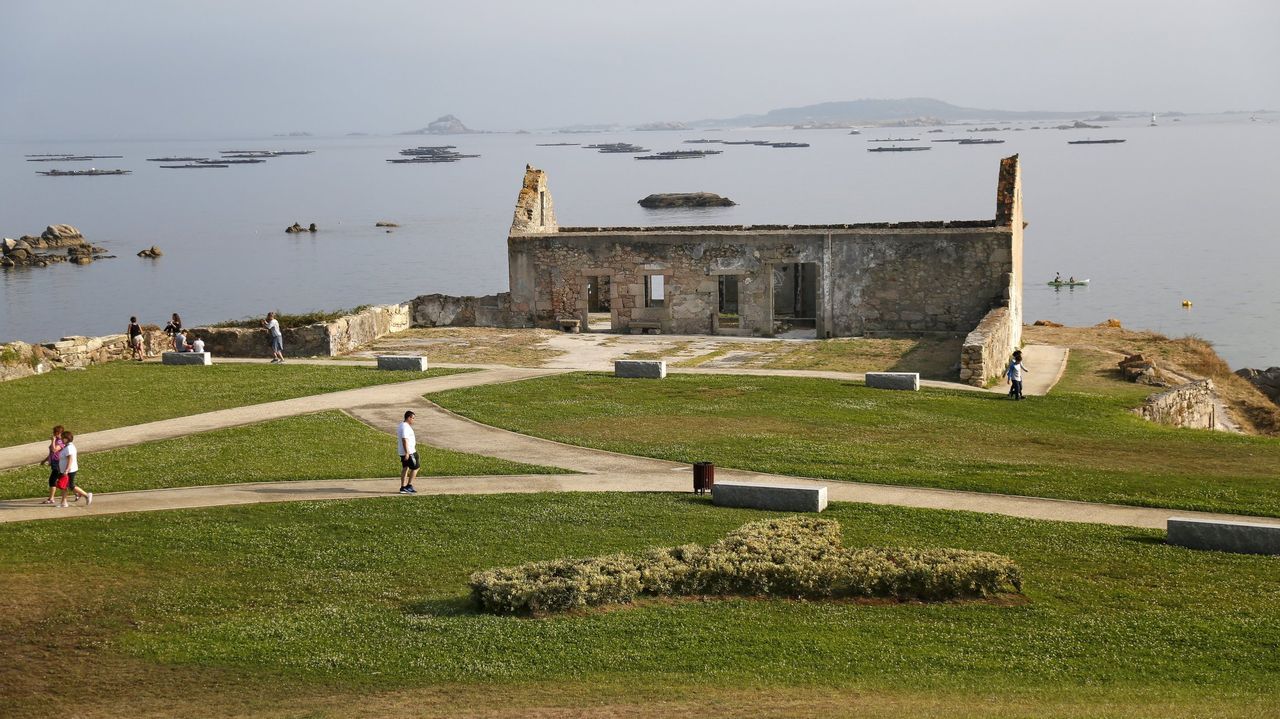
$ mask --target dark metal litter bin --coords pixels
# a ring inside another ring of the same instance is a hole
[[[693,464],[693,479],[694,493],[701,494],[712,490],[714,483],[715,465],[710,462],[697,462]]]

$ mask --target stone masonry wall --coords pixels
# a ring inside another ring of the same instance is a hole
[[[456,296],[437,294],[422,295],[409,301],[412,326],[419,327],[457,326],[515,328],[533,326],[527,314],[512,311],[511,293],[499,293],[494,295],[480,296]]]
[[[0,346],[0,382],[44,373],[53,369],[81,369],[108,362],[133,358],[127,334],[114,334],[100,337],[73,336],[63,337],[59,341],[35,345],[22,342],[13,342]],[[171,348],[171,338],[157,328],[144,329],[143,340],[144,356],[153,357]]]
[[[382,336],[408,328],[411,323],[411,309],[408,303],[374,306],[329,322],[294,328],[281,328],[285,355],[290,357],[335,356],[372,342]],[[252,357],[270,357],[271,353],[268,333],[264,328],[198,327],[191,331],[205,340],[205,348],[215,356]]]
[[[1002,376],[1014,350],[1020,346],[1020,323],[1013,320],[1013,313],[1010,307],[1000,306],[991,310],[972,332],[966,336],[961,352],[960,380],[975,386],[984,386],[989,382]]]
[[[1205,429],[1216,429],[1219,425],[1214,387],[1211,380],[1205,379],[1185,384],[1148,397],[1138,411],[1144,418],[1157,423],[1178,427]]]

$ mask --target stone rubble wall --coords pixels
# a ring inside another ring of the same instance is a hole
[[[1002,306],[992,309],[966,337],[961,350],[959,379],[971,385],[981,387],[1002,377],[1013,352],[1021,346],[1021,322],[1011,307]]]
[[[1148,397],[1140,408],[1136,411],[1147,420],[1161,424],[1178,427],[1204,429],[1219,429],[1218,405],[1213,383],[1208,378],[1191,382]]]
[[[415,327],[439,327],[444,326],[465,327],[525,328],[534,326],[527,312],[514,311],[510,292],[483,296],[457,296],[438,294],[423,295],[408,301],[411,308],[411,324]]]
[[[344,316],[329,322],[294,328],[282,328],[284,354],[291,357],[336,356],[370,343],[387,334],[401,331],[411,326],[411,306],[407,303],[401,304],[373,306],[351,315]],[[191,331],[204,340],[206,349],[216,358],[220,356],[243,357],[271,357],[271,352],[268,332],[265,328],[199,327]]]
[[[23,342],[13,342],[0,346],[0,382],[44,373],[54,369],[81,369],[108,362],[132,359],[132,351],[126,333],[97,337],[75,336],[62,337],[59,341],[34,345]],[[144,329],[143,338],[143,349],[145,357],[156,357],[171,348],[171,338],[158,328]]]

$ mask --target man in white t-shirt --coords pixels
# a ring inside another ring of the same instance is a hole
[[[202,353],[205,351],[205,345],[203,340],[197,336],[191,343],[191,347],[193,352]]]
[[[397,431],[397,452],[400,458],[402,467],[399,494],[415,494],[416,490],[412,484],[420,467],[420,463],[416,447],[416,435],[413,428],[415,413],[411,411],[406,411]]]
[[[68,430],[62,433],[62,438],[65,443],[59,455],[59,472],[68,479],[66,485],[62,487],[62,495],[60,508],[68,508],[67,496],[68,492],[72,492],[77,496],[86,497],[86,506],[91,505],[93,498],[93,494],[76,485],[76,477],[78,470],[78,451],[74,444],[74,434]]]
[[[268,312],[266,320],[262,320],[263,327],[267,329],[269,333],[271,347],[273,356],[272,363],[284,363],[283,352],[282,335],[279,323],[274,312]]]

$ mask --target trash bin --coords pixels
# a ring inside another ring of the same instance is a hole
[[[710,462],[695,462],[693,465],[693,484],[695,493],[700,494],[712,491],[714,483],[714,464]]]

